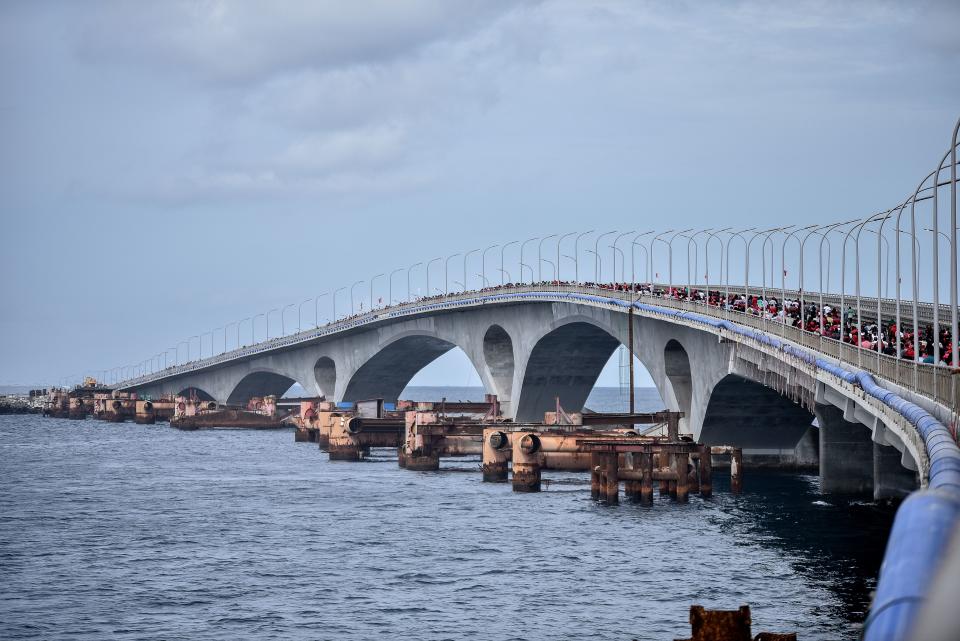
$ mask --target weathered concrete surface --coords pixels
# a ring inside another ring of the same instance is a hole
[[[845,421],[842,410],[832,406],[818,405],[815,410],[820,432],[820,465],[821,491],[826,493],[861,494],[873,492],[873,443],[870,437],[870,432],[861,424]]]

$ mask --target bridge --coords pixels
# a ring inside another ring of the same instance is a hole
[[[281,395],[296,381],[312,394],[343,402],[377,397],[395,401],[418,371],[447,351],[459,347],[471,361],[488,392],[499,395],[505,413],[519,421],[538,420],[557,399],[569,410],[581,410],[605,363],[619,346],[626,346],[648,370],[668,409],[684,412],[681,428],[700,443],[736,445],[757,463],[818,467],[824,493],[872,493],[877,498],[911,496],[899,510],[865,638],[896,638],[914,618],[935,573],[937,558],[960,516],[960,454],[956,442],[960,387],[958,362],[957,239],[957,124],[949,148],[936,167],[902,203],[864,218],[819,225],[737,229],[677,230],[595,234],[591,258],[584,263],[579,241],[590,232],[551,235],[464,252],[458,291],[450,291],[449,257],[442,263],[444,288],[436,296],[412,297],[408,267],[406,298],[397,302],[390,273],[386,305],[376,305],[372,278],[368,309],[358,311],[351,286],[349,316],[337,318],[335,289],[331,322],[319,324],[318,299],[314,299],[314,328],[302,330],[299,305],[296,331],[269,338],[269,313],[278,311],[283,326],[287,308],[266,313],[267,340],[241,346],[239,322],[235,348],[227,350],[227,324],[223,328],[223,349],[215,353],[212,331],[208,358],[188,359],[165,367],[166,351],[135,365],[108,370],[119,388],[149,396],[190,393],[226,404],[241,404],[252,396]],[[500,285],[489,284],[487,252],[500,248]],[[469,288],[468,257],[480,254],[477,287]],[[519,258],[508,266],[521,277],[511,283],[504,250],[518,244]],[[686,245],[686,270],[675,269],[674,242]],[[536,264],[526,263],[524,251],[536,242]],[[430,261],[423,270],[430,294]],[[896,547],[909,538],[913,552]],[[916,549],[934,551],[919,560]]]

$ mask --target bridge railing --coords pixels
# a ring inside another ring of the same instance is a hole
[[[522,285],[456,293],[441,297],[413,301],[370,311],[317,328],[247,346],[204,359],[176,366],[124,382],[120,387],[134,387],[173,376],[177,376],[294,345],[313,341],[361,326],[382,322],[387,319],[434,312],[445,307],[483,305],[485,296],[541,293],[548,297],[550,293],[579,293],[627,301],[634,300],[663,307],[697,313],[738,323],[774,335],[861,369],[929,398],[956,412],[960,404],[960,391],[956,375],[948,367],[910,361],[883,354],[791,326],[779,321],[696,301],[684,300],[642,292],[632,292],[582,284],[551,284],[547,285]],[[864,306],[864,318],[874,318],[867,312],[876,310],[876,298],[869,309]],[[820,294],[807,292],[804,299],[815,300]],[[745,287],[729,287],[730,292],[745,292]],[[782,290],[770,290],[768,294],[782,296]],[[786,290],[788,299],[799,293]],[[926,305],[927,313],[932,317],[932,306]]]

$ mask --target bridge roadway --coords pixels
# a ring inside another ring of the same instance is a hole
[[[499,395],[506,410],[518,420],[538,419],[558,395],[567,409],[579,410],[614,349],[628,341],[628,324],[632,317],[636,355],[650,373],[668,408],[685,412],[681,427],[703,443],[737,445],[756,463],[818,467],[825,493],[872,493],[877,498],[909,496],[898,510],[864,636],[868,640],[905,638],[926,599],[960,517],[960,450],[946,425],[957,426],[958,377],[948,368],[894,359],[753,316],[696,303],[574,285],[532,285],[463,293],[380,309],[313,329],[171,368],[122,383],[119,388],[149,395],[193,391],[222,402],[241,402],[253,395],[284,392],[295,380],[311,392],[344,401],[375,397],[395,399],[418,370],[456,345],[468,355],[488,391]],[[869,304],[861,299],[863,318],[870,318]],[[880,314],[896,313],[882,300]]]
[[[955,420],[957,381],[947,368],[921,365],[881,355],[748,315],[699,304],[588,286],[531,285],[457,294],[380,309],[318,328],[242,348],[124,382],[119,388],[153,396],[190,390],[223,403],[242,403],[252,396],[283,393],[296,381],[310,392],[340,401],[379,397],[394,401],[417,371],[448,350],[459,346],[472,362],[489,392],[498,394],[507,413],[519,421],[535,420],[552,407],[556,395],[567,409],[580,410],[606,361],[618,346],[627,343],[628,300],[639,300],[634,317],[635,353],[651,375],[666,405],[687,415],[681,427],[705,443],[739,445],[753,462],[804,466],[819,465],[826,490],[849,491],[874,490],[876,495],[903,494],[914,482],[901,472],[918,472],[918,483],[925,484],[929,465],[919,433],[902,415],[866,394],[856,386],[757,337],[770,337],[807,350],[833,364],[873,373],[884,387],[924,408],[945,425]],[[703,320],[732,322],[757,334],[746,336]],[[814,415],[821,429],[810,429]]]

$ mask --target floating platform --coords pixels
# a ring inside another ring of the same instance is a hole
[[[190,416],[178,416],[170,419],[170,426],[183,430],[189,430],[223,428],[254,429],[269,429],[286,428],[287,426],[280,417],[266,415],[242,409],[219,409],[204,412]]]

